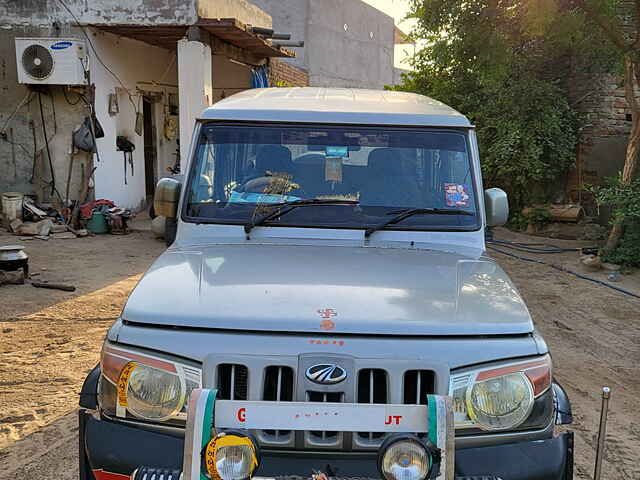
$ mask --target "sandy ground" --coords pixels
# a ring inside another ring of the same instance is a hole
[[[19,242],[15,236],[0,234],[0,245],[20,243],[26,245],[32,271],[39,279],[76,285],[77,291],[72,293],[34,288],[28,285],[0,287],[0,404],[0,479],[77,479],[77,415],[78,394],[85,376],[98,363],[100,347],[107,329],[118,315],[128,294],[141,274],[164,249],[164,244],[154,239],[149,229],[151,223],[147,219],[133,223],[134,232],[126,236],[103,235],[90,238]]]
[[[77,396],[86,373],[97,363],[100,346],[107,328],[119,313],[127,295],[141,274],[165,247],[149,233],[149,220],[141,219],[132,224],[136,231],[127,236],[100,236],[84,239],[21,242],[27,245],[32,270],[40,279],[74,284],[78,290],[73,293],[37,289],[30,286],[0,286],[0,438],[0,480],[44,479],[77,480]],[[600,403],[600,388],[606,384],[613,389],[609,426],[607,457],[603,479],[640,480],[640,421],[638,417],[640,392],[640,301],[542,265],[524,262],[495,253],[495,257],[510,274],[528,303],[538,327],[548,342],[554,357],[555,375],[568,391],[574,404],[575,424],[571,427],[576,433],[576,479],[591,479]],[[544,260],[577,270],[577,253],[537,256]],[[624,278],[618,285],[640,294],[640,275]],[[541,241],[501,230],[496,237],[523,241]],[[17,243],[15,237],[0,233],[0,245]],[[576,242],[553,240],[553,244],[564,246],[581,245]]]

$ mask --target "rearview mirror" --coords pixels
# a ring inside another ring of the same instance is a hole
[[[173,178],[163,178],[157,184],[154,197],[154,207],[156,215],[163,216],[169,218],[176,218],[181,189],[181,183],[177,180]]]
[[[492,227],[504,225],[507,222],[509,214],[509,208],[507,194],[502,190],[498,188],[485,189],[484,198],[487,226]]]

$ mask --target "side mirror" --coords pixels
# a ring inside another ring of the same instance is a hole
[[[498,188],[485,189],[484,198],[487,226],[492,227],[504,225],[507,222],[509,214],[509,208],[507,194],[502,190]]]
[[[154,197],[154,208],[156,215],[171,218],[177,218],[177,213],[181,190],[181,183],[173,178],[163,178],[157,184]]]

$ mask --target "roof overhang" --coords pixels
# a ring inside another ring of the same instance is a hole
[[[185,38],[190,27],[198,27],[210,35],[209,41],[214,54],[219,54],[254,65],[262,64],[266,58],[276,57],[293,58],[296,54],[290,50],[273,46],[270,41],[265,39],[249,30],[248,26],[235,19],[219,19],[199,18],[195,25],[176,25],[172,24],[156,25],[108,24],[90,25],[100,30],[116,35],[144,42],[148,44],[171,50],[176,50],[178,40]]]

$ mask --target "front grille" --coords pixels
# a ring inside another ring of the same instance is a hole
[[[294,383],[294,374],[292,368],[283,366],[270,366],[265,369],[263,392],[263,400],[268,401],[293,401]]]
[[[321,402],[342,403],[344,400],[344,394],[341,392],[324,392],[308,391],[306,397],[308,402]],[[310,431],[309,434],[315,442],[330,443],[334,443],[338,436],[338,432],[332,431]]]
[[[218,393],[218,398],[224,400],[248,400],[248,369],[245,365],[235,364],[220,364],[218,367],[217,383]]]
[[[294,387],[294,373],[292,367],[280,366],[268,366],[265,370],[262,400],[267,401],[271,401],[286,402],[293,401]],[[289,430],[265,430],[261,432],[265,441],[275,442],[288,441],[293,433]]]
[[[427,395],[434,392],[435,384],[434,374],[432,371],[424,370],[410,370],[405,373],[403,384],[403,404],[412,404],[427,405]],[[426,434],[422,433],[417,436],[421,438],[426,438]]]
[[[357,396],[357,403],[382,404],[388,403],[388,395],[387,372],[381,369],[363,369],[358,373]],[[357,435],[360,439],[372,442],[383,437],[385,433],[379,432],[358,432]]]
[[[427,394],[434,393],[435,381],[434,372],[427,370],[410,370],[404,373],[404,379],[403,383],[404,387],[403,402],[405,404],[410,404],[427,405]]]
[[[314,357],[301,360],[297,357],[262,357],[258,356],[223,358],[214,363],[213,383],[218,389],[218,398],[225,400],[242,400],[283,402],[302,401],[323,403],[330,402],[335,403],[352,402],[362,404],[426,404],[428,394],[435,393],[436,371],[420,369],[420,362],[398,360],[373,362],[369,360]],[[348,433],[332,431],[314,431],[254,430],[254,434],[264,448],[320,450],[375,451],[384,440],[386,434],[379,432],[358,432]],[[320,387],[309,381],[305,376],[306,369],[323,361],[334,362],[347,370],[349,375],[346,381],[337,384]],[[446,376],[442,379],[446,384]]]

